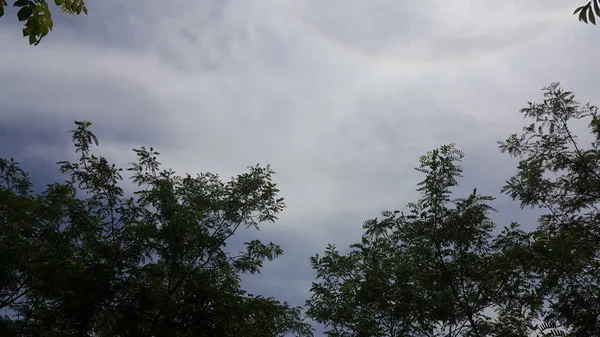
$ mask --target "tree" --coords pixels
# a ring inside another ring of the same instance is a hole
[[[451,199],[451,188],[455,187],[462,171],[459,164],[464,155],[450,144],[432,151],[421,158],[417,170],[425,174],[425,179],[418,184],[422,197],[417,203],[408,204],[409,216],[399,211],[382,213],[382,218],[366,221],[361,242],[350,246],[351,250],[345,255],[329,244],[323,257],[316,255],[310,260],[318,278],[311,288],[311,297],[307,302],[309,316],[328,327],[327,335],[332,336],[525,336],[539,328],[533,325],[541,304],[531,293],[534,285],[514,257],[521,256],[530,238],[517,224],[512,224],[497,235],[493,235],[494,224],[488,216],[493,209],[488,204],[493,198],[477,194],[476,190],[465,198]]]
[[[272,178],[273,171],[269,167],[253,166],[245,173],[223,183],[217,175],[209,173],[179,176],[171,170],[161,169],[154,148],[136,148],[137,161],[128,169],[136,189],[132,197],[126,197],[121,183],[123,170],[91,152],[91,147],[99,144],[88,122],[76,122],[77,128],[71,131],[76,152],[80,154],[78,161],[59,161],[61,171],[70,177],[66,182],[49,184],[44,192],[36,195],[31,190],[32,185],[27,175],[14,160],[0,159],[0,336],[283,336],[289,333],[299,336],[312,336],[312,328],[303,321],[301,309],[273,299],[247,294],[240,286],[239,273],[259,273],[264,261],[273,259],[282,254],[282,249],[272,242],[265,244],[258,240],[247,242],[245,250],[234,256],[223,250],[227,242],[241,226],[256,228],[263,222],[274,222],[285,205]]]
[[[18,20],[25,23],[23,30],[23,36],[28,37],[30,45],[37,45],[41,42],[42,38],[48,35],[53,28],[53,22],[50,8],[46,0],[15,0],[13,6],[18,8],[17,15]],[[86,6],[83,0],[54,0],[56,6],[63,12],[70,15],[80,15],[82,12],[87,15],[88,11]],[[0,17],[4,16],[5,9],[9,4],[4,0],[0,0]]]
[[[572,331],[574,336],[591,336],[600,331],[600,185],[600,120],[597,107],[590,104],[582,105],[576,101],[573,93],[562,89],[557,82],[544,88],[544,100],[540,103],[530,103],[520,111],[534,122],[523,128],[522,134],[514,134],[504,141],[499,143],[501,151],[520,158],[516,174],[508,180],[503,191],[521,202],[521,207],[535,207],[545,211],[533,236],[535,240],[532,253],[537,262],[531,266],[540,276],[537,292],[548,304],[550,310],[547,315]],[[590,131],[589,147],[583,146],[572,130],[573,122],[586,121]]]

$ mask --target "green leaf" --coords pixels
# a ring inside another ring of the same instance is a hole
[[[64,2],[64,0],[55,0],[55,4],[58,6],[62,6]]]
[[[27,6],[28,7],[23,7],[18,11],[17,16],[19,21],[26,21],[32,14],[33,13],[31,7]]]
[[[579,17],[579,21],[584,21],[582,22],[588,23],[587,18],[587,6],[583,6],[586,7],[580,12]]]
[[[51,31],[53,28],[53,20],[49,17],[46,18],[46,22],[47,28]]]
[[[87,7],[84,5],[82,8],[82,11],[85,12],[83,13],[87,15],[88,13]]]
[[[30,34],[29,37],[29,41],[30,45],[35,45],[39,44],[39,42],[34,34]]]
[[[46,36],[49,32],[50,30],[47,24],[48,23],[45,23],[40,25],[40,35],[42,36]]]
[[[589,12],[589,18],[590,22],[594,25],[596,25],[596,20],[594,12],[590,9]]]
[[[593,3],[594,9],[596,16],[600,16],[600,6],[599,2],[600,2],[599,0],[594,0]]]
[[[29,0],[17,0],[16,2],[15,0],[13,7],[23,7],[29,5]]]
[[[42,9],[43,16],[45,21],[51,21],[52,14],[49,8],[45,7],[42,6],[41,11]]]

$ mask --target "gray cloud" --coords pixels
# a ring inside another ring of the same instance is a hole
[[[571,15],[575,3],[561,1],[389,1],[259,1],[163,1],[126,2],[109,0],[89,2],[89,17],[67,17],[56,12],[54,32],[36,48],[29,47],[9,13],[0,22],[0,43],[4,50],[0,67],[0,154],[28,155],[30,159],[48,162],[70,150],[66,132],[74,119],[92,119],[101,138],[101,151],[122,165],[132,160],[131,147],[154,145],[163,153],[162,162],[182,173],[210,171],[229,177],[258,162],[273,165],[280,188],[289,205],[277,225],[266,225],[260,233],[244,232],[239,240],[256,236],[281,243],[286,253],[281,259],[267,265],[263,274],[243,279],[248,288],[302,305],[313,277],[307,259],[332,242],[343,248],[360,237],[362,222],[386,209],[398,209],[416,198],[415,184],[421,177],[413,169],[420,155],[443,143],[455,142],[467,155],[461,192],[476,187],[483,193],[497,195],[502,184],[513,172],[515,162],[499,154],[495,142],[521,129],[523,122],[518,111],[528,101],[541,99],[540,87],[558,79],[584,101],[597,99],[594,41],[598,29],[578,23]],[[499,225],[518,220],[530,229],[536,217],[501,195],[497,201]],[[30,153],[46,154],[39,158]]]

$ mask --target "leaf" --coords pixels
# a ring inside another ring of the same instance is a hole
[[[62,6],[64,2],[64,0],[55,0],[55,4],[58,6]]]
[[[30,34],[29,37],[29,41],[30,45],[35,45],[39,44],[39,41],[37,40],[35,35],[34,34]]]
[[[586,8],[582,10],[579,15],[579,21],[584,21],[582,22],[588,23],[587,18],[587,6],[583,6]]]
[[[591,9],[589,11],[589,18],[590,22],[594,25],[596,25],[596,22],[595,15]]]
[[[87,7],[84,5],[82,8],[82,11],[85,12],[83,13],[87,15],[88,13]]]
[[[31,8],[28,5],[27,7],[23,7],[18,11],[17,16],[19,21],[26,21],[32,14],[33,13]]]
[[[49,9],[48,8],[43,6],[42,9],[42,10],[44,14],[44,20],[48,29],[51,31],[53,28],[53,22],[51,17],[51,13]]]
[[[599,2],[600,2],[599,0],[594,0],[593,3],[595,14],[598,16],[600,16],[600,6]]]
[[[50,28],[47,21],[45,24],[43,24],[40,26],[41,36],[45,36],[49,33],[50,29]]]
[[[23,7],[28,5],[29,4],[29,0],[17,0],[16,2],[15,0],[13,7]]]

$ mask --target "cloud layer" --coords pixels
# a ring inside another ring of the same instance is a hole
[[[54,31],[37,47],[29,47],[12,12],[0,20],[0,43],[3,51],[0,66],[0,156],[13,156],[28,164],[35,175],[47,177],[53,161],[69,155],[68,131],[74,119],[94,121],[103,152],[122,165],[134,159],[130,149],[142,145],[156,146],[163,154],[162,162],[180,172],[220,172],[225,178],[241,172],[249,165],[270,163],[277,172],[276,178],[289,207],[284,211],[278,224],[266,226],[260,233],[245,233],[241,238],[257,236],[282,244],[287,254],[267,266],[263,275],[247,279],[248,288],[302,305],[313,277],[307,258],[333,242],[343,247],[359,238],[362,222],[386,209],[398,209],[416,198],[415,184],[421,177],[413,170],[419,155],[444,143],[454,142],[466,152],[464,192],[476,187],[485,194],[498,195],[502,183],[512,174],[515,163],[499,154],[494,142],[520,130],[523,122],[518,111],[527,102],[541,99],[540,88],[556,80],[577,93],[580,101],[597,100],[596,41],[600,30],[580,23],[570,15],[576,4],[559,0],[542,1],[440,0],[406,1],[379,0],[197,1],[161,1],[127,2],[108,0],[89,2],[89,17],[67,17],[56,11]],[[535,218],[501,195],[496,206],[506,213],[497,217],[500,222],[521,221],[530,229]]]

